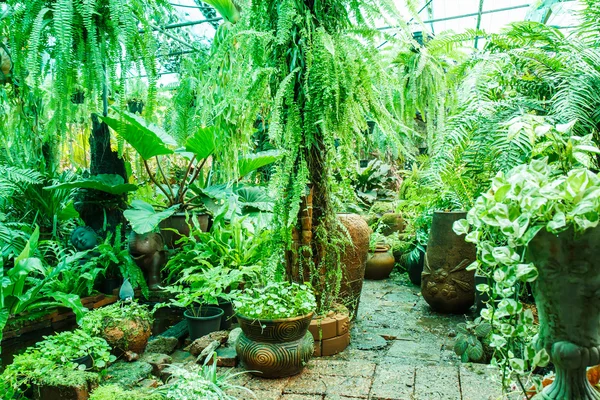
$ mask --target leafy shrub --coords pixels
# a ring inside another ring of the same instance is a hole
[[[273,319],[295,317],[305,315],[314,311],[316,307],[316,300],[311,287],[306,283],[302,285],[297,283],[283,282],[270,282],[264,286],[247,289],[245,291],[236,293],[233,302],[237,313],[247,318],[256,319]]]
[[[94,310],[86,314],[80,322],[81,329],[93,336],[101,336],[103,332],[107,329],[115,327],[123,327],[122,322],[126,320],[136,321],[141,326],[150,326],[153,320],[153,317],[147,306],[141,305],[135,302],[127,304],[116,303],[111,305]]]

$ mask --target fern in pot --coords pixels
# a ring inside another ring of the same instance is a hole
[[[289,376],[300,373],[314,352],[314,340],[308,328],[316,306],[316,300],[310,284],[289,283],[285,282],[270,282],[263,286],[251,288],[241,292],[237,292],[233,301],[238,321],[242,330],[236,345],[237,354],[244,365],[256,375],[268,378],[277,378]]]
[[[514,373],[525,373],[530,367],[545,366],[551,359],[556,369],[556,380],[539,395],[544,399],[600,399],[599,395],[586,379],[586,367],[600,363],[600,307],[597,302],[600,291],[600,278],[597,254],[600,250],[600,231],[598,227],[600,208],[600,176],[586,167],[593,166],[593,154],[600,154],[589,137],[564,136],[569,127],[558,126],[550,131],[551,137],[543,142],[537,153],[542,157],[514,168],[506,174],[500,173],[493,179],[490,190],[479,197],[465,219],[455,222],[454,227],[456,234],[466,234],[466,240],[477,245],[477,260],[469,267],[490,278],[492,285],[481,285],[478,289],[490,293],[493,300],[480,315],[492,323],[491,346],[495,349],[494,362],[503,367],[505,381]],[[531,283],[538,310],[540,325],[538,330],[533,324],[533,314],[514,297],[518,281]]]

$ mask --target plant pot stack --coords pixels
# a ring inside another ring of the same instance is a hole
[[[313,315],[313,313],[303,316],[290,318],[269,320],[255,320],[244,318],[241,314],[237,316],[242,331],[236,343],[236,351],[243,365],[256,376],[267,378],[279,378],[291,376],[300,373],[313,354],[314,350],[314,342],[312,334],[307,331]]]
[[[465,242],[464,236],[459,236],[452,230],[453,222],[466,217],[466,212],[456,212],[435,212],[432,221],[430,236],[425,257],[424,268],[422,275],[421,289],[423,297],[434,311],[445,313],[454,313],[458,314],[466,312],[474,303],[474,271],[465,270],[476,258],[476,249],[474,244]]]
[[[338,304],[336,311],[332,311],[325,316],[318,317],[311,320],[309,327],[309,331],[312,335],[314,340],[314,351],[313,356],[317,357],[334,355],[344,350],[350,344],[349,321],[349,310],[345,307]]]

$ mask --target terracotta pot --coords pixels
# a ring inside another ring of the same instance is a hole
[[[389,246],[381,245],[378,244],[374,252],[370,253],[366,264],[365,275],[365,279],[379,280],[388,278],[394,267],[395,261],[394,257],[389,250]]]
[[[183,237],[190,235],[190,225],[193,225],[192,218],[196,218],[200,228],[203,232],[207,232],[209,228],[210,218],[209,214],[195,214],[177,213],[164,220],[159,223],[160,230],[167,246],[172,249],[177,248],[176,242]],[[189,225],[186,221],[189,215]]]
[[[556,369],[556,379],[535,399],[587,400],[600,399],[600,395],[586,379],[586,367],[600,364],[600,273],[600,262],[598,256],[600,249],[600,227],[587,230],[582,234],[575,235],[572,228],[558,235],[552,234],[543,229],[538,233],[530,243],[527,250],[527,259],[537,267],[539,275],[532,285],[538,311],[540,326],[537,345],[546,349]]]
[[[388,212],[383,214],[380,220],[383,225],[383,229],[380,231],[383,235],[387,236],[397,232],[403,232],[406,227],[406,223],[402,217],[399,213]]]
[[[313,313],[302,316],[282,319],[266,320],[250,319],[240,315],[236,315],[242,331],[237,341],[236,351],[242,363],[255,375],[266,378],[278,378],[291,376],[300,373],[314,352],[314,339],[308,329]]]
[[[434,212],[422,275],[421,289],[423,297],[434,310],[443,313],[465,313],[474,303],[474,271],[465,270],[476,258],[476,249],[474,244],[465,242],[464,237],[456,235],[452,229],[453,222],[466,217],[466,212],[458,211],[454,212]]]
[[[117,325],[105,328],[101,336],[105,339],[110,346],[118,353],[129,351],[139,354],[143,353],[146,346],[151,335],[151,327],[149,323],[145,321],[131,320],[123,320]]]
[[[338,218],[348,231],[353,242],[347,246],[342,253],[341,259],[342,271],[341,285],[339,298],[349,310],[351,319],[355,317],[357,312],[365,274],[366,263],[368,254],[371,230],[362,216],[355,214],[338,214]]]

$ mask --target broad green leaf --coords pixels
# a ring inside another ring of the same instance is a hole
[[[161,128],[151,123],[147,122],[141,117],[125,111],[114,110],[120,115],[121,119],[109,117],[101,117],[102,121],[112,128],[115,132],[128,142],[140,155],[145,160],[160,155],[168,155],[174,153],[168,146],[176,146],[176,141]]]
[[[462,337],[463,336],[459,337],[454,346],[454,352],[458,355],[460,356],[464,354],[466,350],[468,345],[466,340]]]
[[[555,129],[559,132],[565,134],[571,131],[577,120],[573,120],[565,124],[557,124]]]
[[[469,224],[466,219],[462,219],[455,221],[453,224],[453,231],[458,235],[465,235],[469,233]]]
[[[534,264],[530,263],[531,264],[518,264],[516,270],[516,275],[518,279],[524,282],[532,282],[536,280],[538,276],[538,272]]]
[[[240,12],[233,0],[202,0],[206,3],[214,7],[225,20],[232,23],[236,23],[240,18]]]
[[[150,204],[140,200],[134,200],[131,205],[131,208],[124,212],[124,216],[130,223],[134,232],[141,234],[151,232],[158,228],[159,223],[176,212],[180,205],[175,205],[164,211],[160,212],[156,212]]]
[[[541,350],[537,352],[533,359],[533,366],[536,366],[543,367],[547,366],[550,361],[550,358],[546,350],[547,349],[542,348]]]
[[[208,157],[214,152],[216,144],[215,143],[216,135],[215,128],[211,126],[199,128],[190,138],[188,138],[185,144],[185,150],[194,154],[199,161]]]
[[[275,150],[270,150],[246,155],[242,157],[238,160],[238,169],[240,178],[243,177],[249,173],[256,170],[261,167],[268,165],[278,160],[282,155],[281,151]]]
[[[484,338],[488,336],[491,332],[492,328],[491,324],[487,323],[481,323],[475,328],[474,332],[476,336],[480,338]]]
[[[474,361],[480,361],[483,357],[484,353],[482,343],[477,340],[476,340],[474,345],[470,346],[467,350],[470,359]]]
[[[71,189],[78,188],[98,190],[115,195],[120,195],[129,192],[134,191],[138,189],[137,185],[125,183],[122,176],[114,174],[100,174],[87,178],[83,178],[76,181],[63,183],[43,188],[46,190],[65,189]]]
[[[55,300],[59,302],[66,307],[70,308],[75,314],[78,321],[83,317],[87,310],[82,304],[79,296],[75,294],[70,294],[59,292],[52,292],[48,294]]]

